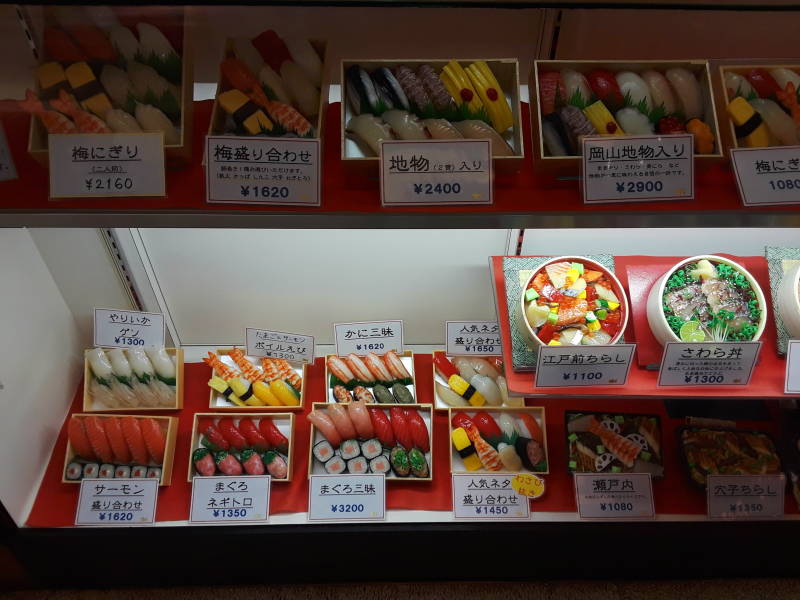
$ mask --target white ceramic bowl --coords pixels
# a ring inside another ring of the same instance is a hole
[[[782,319],[788,334],[791,339],[800,339],[800,290],[798,289],[800,285],[800,264],[797,264],[784,273],[779,287],[777,291],[777,307]]]
[[[628,322],[630,309],[627,296],[621,284],[615,275],[604,266],[588,258],[579,256],[560,256],[548,260],[537,268],[531,275],[522,287],[522,292],[517,307],[521,332],[536,346],[545,345],[537,336],[526,318],[524,293],[532,279],[548,265],[559,262],[580,262],[594,270],[602,272],[612,283],[614,293],[619,298],[622,317],[620,328],[616,335],[612,337],[610,344],[616,343],[623,335]]]
[[[751,274],[743,267],[735,262],[723,257],[712,255],[701,255],[684,259],[666,271],[653,285],[648,296],[646,308],[649,325],[656,339],[663,345],[669,342],[681,342],[680,337],[670,328],[663,311],[662,302],[665,286],[669,276],[684,265],[706,259],[713,263],[729,265],[744,275],[755,292],[761,311],[761,315],[756,333],[751,340],[757,341],[763,333],[767,318],[767,309],[765,297],[759,284]]]

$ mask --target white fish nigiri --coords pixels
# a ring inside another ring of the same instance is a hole
[[[93,348],[85,351],[85,357],[94,376],[98,380],[102,383],[108,384],[113,375],[113,371],[111,363],[105,352],[100,348]]]
[[[380,155],[380,141],[394,139],[389,126],[380,119],[370,114],[362,114],[351,118],[347,124],[346,130],[354,134],[357,138],[368,146],[376,155]]]
[[[418,140],[427,139],[427,132],[417,116],[406,111],[393,109],[384,112],[382,115],[383,120],[390,126],[399,139],[408,140]]]
[[[793,83],[796,90],[800,89],[800,75],[791,69],[780,67],[782,68],[776,68],[769,71],[773,78],[782,90],[784,90],[789,82]]]
[[[118,25],[109,30],[109,37],[112,44],[117,50],[120,55],[128,62],[135,60],[137,55],[140,51],[139,42],[129,28]]]
[[[161,110],[151,105],[137,104],[135,111],[135,116],[144,131],[160,131],[164,133],[164,145],[176,145],[180,144],[181,137],[177,129]]]
[[[92,22],[99,28],[103,30],[108,30],[120,24],[118,17],[112,8],[108,6],[96,5],[92,6],[85,6],[84,10],[88,15]]]
[[[560,74],[566,91],[567,101],[572,100],[575,96],[576,92],[580,94],[580,100],[587,104],[592,96],[590,87],[587,80],[583,74],[571,69],[563,69]]]
[[[469,357],[454,357],[452,362],[458,371],[460,376],[468,382],[474,375],[478,374],[473,367]]]
[[[130,61],[127,66],[127,71],[131,82],[134,95],[139,99],[143,99],[150,90],[158,99],[167,91],[174,93],[177,100],[179,94],[175,92],[177,88],[171,84],[154,69],[148,65],[145,65],[136,61]]]
[[[436,381],[434,381],[436,393],[441,400],[449,406],[456,407],[460,407],[469,406],[468,401],[448,387]]]
[[[479,120],[466,120],[453,123],[456,128],[465,138],[472,139],[490,139],[492,150],[492,156],[512,156],[514,152],[505,140],[490,126],[483,121]]]
[[[617,73],[616,79],[623,98],[628,97],[630,101],[633,105],[638,105],[643,99],[645,102],[649,111],[653,106],[653,102],[647,85],[643,79],[637,74],[630,71],[624,71]]]
[[[320,92],[314,84],[299,65],[292,61],[284,61],[280,69],[280,76],[293,100],[292,104],[308,119],[313,119],[319,113],[319,100]]]
[[[779,141],[779,145],[798,145],[800,142],[797,126],[793,120],[778,104],[771,100],[758,98],[749,101],[750,103],[759,114],[774,137]]]
[[[138,133],[142,132],[141,127],[134,117],[125,111],[120,109],[110,109],[105,115],[104,119],[109,128],[116,133]]]
[[[320,89],[322,82],[322,64],[320,59],[316,52],[308,40],[304,38],[290,37],[285,37],[283,40],[292,58],[306,73],[312,82]]]
[[[164,347],[159,347],[155,348],[146,348],[145,352],[152,364],[158,377],[173,386],[176,375],[175,365],[170,357],[167,353]]]
[[[731,71],[726,71],[724,77],[725,84],[729,99],[739,96],[746,98],[753,96],[755,94],[754,90],[748,80],[743,76]]]
[[[232,43],[235,56],[247,66],[251,73],[255,75],[259,73],[264,63],[262,56],[256,49],[249,38],[241,37],[232,38]]]
[[[291,97],[286,89],[284,84],[279,75],[268,65],[264,64],[258,72],[259,81],[264,88],[267,96],[282,103],[291,105]]]
[[[128,101],[129,94],[133,92],[133,86],[131,80],[125,71],[113,65],[105,65],[102,70],[100,76],[100,82],[110,98],[118,106],[126,106]]]
[[[702,91],[696,78],[691,72],[683,68],[677,67],[666,70],[665,75],[677,95],[686,120],[703,117],[703,102]]]
[[[472,386],[479,392],[482,394],[486,401],[486,404],[490,406],[500,406],[502,403],[502,398],[497,384],[489,377],[484,375],[476,374],[469,381]]]
[[[635,108],[627,107],[616,112],[615,118],[624,131],[629,135],[648,135],[653,133],[654,128],[652,123],[648,117]]]
[[[165,62],[171,55],[177,54],[170,42],[158,28],[148,23],[137,23],[137,29],[139,36],[139,46],[141,54],[146,57],[154,55]]]
[[[450,122],[445,119],[432,119],[424,119],[422,122],[431,138],[436,139],[456,139],[463,138],[463,136]]]
[[[471,357],[470,361],[473,368],[478,374],[489,377],[493,380],[495,380],[501,375],[494,366],[485,359],[477,357]]]
[[[652,100],[653,104],[652,108],[663,106],[666,114],[670,115],[676,112],[677,108],[677,102],[673,92],[669,83],[663,75],[657,71],[651,70],[646,70],[640,75],[648,87]],[[623,129],[628,133],[628,129],[623,126]]]

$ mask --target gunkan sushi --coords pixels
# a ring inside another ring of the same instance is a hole
[[[397,477],[407,477],[410,475],[411,471],[408,454],[402,446],[396,446],[391,450],[389,458],[392,469]]]

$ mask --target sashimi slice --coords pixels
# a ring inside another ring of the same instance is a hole
[[[121,428],[126,443],[131,453],[134,463],[140,465],[147,465],[149,458],[147,448],[138,419],[134,417],[129,416],[121,418]]]
[[[71,417],[68,427],[68,436],[69,442],[76,455],[91,462],[97,459],[86,433],[84,426],[79,418]]]
[[[130,463],[132,458],[130,450],[126,443],[119,418],[115,417],[109,417],[104,420],[104,426],[108,440],[112,450],[116,464],[126,464]]]
[[[147,448],[148,452],[154,463],[161,465],[163,464],[166,447],[166,439],[160,426],[156,420],[152,418],[145,418],[141,420],[140,425],[145,444]]]
[[[557,289],[565,287],[568,272],[571,268],[571,263],[564,261],[565,262],[553,263],[546,266],[545,269],[552,285]]]

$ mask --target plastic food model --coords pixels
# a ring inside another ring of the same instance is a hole
[[[756,281],[744,268],[732,261],[718,256],[699,256],[683,260],[657,280],[651,289],[647,303],[647,315],[651,329],[657,340],[663,344],[669,341],[700,342],[707,341],[754,341],[760,338],[766,322],[766,304],[762,290]]]
[[[781,67],[768,70],[760,67],[751,69],[723,70],[727,101],[727,110],[732,122],[735,136],[739,145],[749,147],[796,145],[800,143],[800,105],[798,105],[798,93],[800,93],[800,76],[797,69]]]
[[[777,306],[782,319],[790,338],[795,339],[800,339],[800,262],[784,272],[777,294]]]
[[[252,363],[240,348],[233,348],[228,355],[236,366],[232,367],[222,361],[220,357],[210,351],[203,361],[212,368],[212,377],[208,382],[209,387],[232,405],[243,407],[295,407],[300,405],[303,379],[288,361],[282,359],[260,358],[261,368]]]
[[[451,439],[454,454],[458,455],[463,466],[453,463],[453,472],[465,471],[518,472],[526,471],[538,473],[548,472],[548,466],[543,426],[530,412],[515,413],[511,411],[495,412],[451,411]]]
[[[355,399],[366,403],[399,404],[412,404],[416,403],[412,387],[414,383],[413,377],[402,361],[406,358],[410,367],[413,363],[413,357],[400,357],[396,352],[390,351],[382,356],[370,353],[364,356],[353,354],[343,357],[332,355],[327,357],[326,364],[329,375],[329,401],[340,403],[349,403]]]
[[[441,383],[438,379],[434,380],[436,397],[448,407],[486,406],[524,406],[524,398],[509,398],[506,380],[502,373],[502,362],[499,358],[467,357],[463,356],[455,357],[451,361],[442,351],[433,354],[433,361],[435,372],[446,384]]]
[[[541,133],[547,156],[575,156],[581,153],[581,139],[585,136],[608,136],[670,134],[686,132],[694,134],[695,154],[712,154],[715,148],[715,135],[705,119],[706,108],[700,83],[692,72],[682,67],[673,67],[662,70],[642,69],[638,72],[626,70],[613,71],[602,68],[594,68],[585,73],[568,68],[557,71],[538,71],[539,104],[541,116]]]
[[[312,431],[312,473],[315,465],[322,465],[325,473],[338,475],[343,473],[360,474],[370,473],[384,474],[391,479],[407,478],[429,480],[431,476],[431,438],[429,426],[422,414],[430,416],[430,411],[417,407],[394,406],[388,409],[376,405],[371,406],[358,398],[346,404],[333,403],[317,406],[307,417],[314,427]]]
[[[438,72],[430,64],[422,64],[413,69],[403,64],[394,68],[382,67],[369,72],[359,65],[350,65],[345,74],[346,101],[350,104],[353,114],[346,125],[347,134],[356,140],[366,156],[379,155],[379,141],[393,139],[410,140],[471,138],[491,140],[492,156],[513,156],[514,151],[507,141],[508,135],[513,132],[514,120],[510,104],[491,69],[485,61],[477,61],[465,67],[452,59]]]
[[[613,274],[596,262],[580,257],[560,257],[549,261],[530,276],[519,301],[525,332],[534,343],[542,345],[601,345],[616,343],[623,333],[628,319],[627,300],[619,282]]]
[[[657,417],[645,415],[611,414],[568,412],[566,416],[567,425],[568,467],[571,472],[588,473],[621,473],[625,472],[648,473],[656,477],[663,476],[663,461],[659,421]]]

